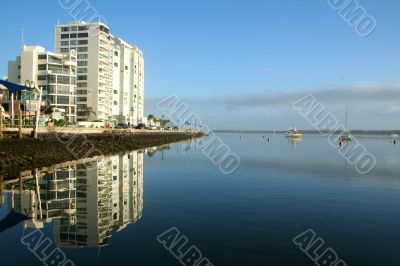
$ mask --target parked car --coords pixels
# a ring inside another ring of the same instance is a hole
[[[140,123],[134,128],[137,129],[145,129],[146,127],[146,125],[142,123]]]
[[[129,128],[127,124],[121,123],[118,124],[114,127],[117,129],[128,129]]]

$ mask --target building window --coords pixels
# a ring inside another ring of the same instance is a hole
[[[88,30],[88,26],[79,26],[78,29],[79,31],[83,31]]]
[[[79,66],[87,66],[88,65],[88,61],[80,61],[76,64]],[[78,70],[79,72],[79,69]]]
[[[50,56],[48,61],[52,63],[59,64],[63,63],[62,62],[62,60],[56,57],[52,56]]]
[[[77,59],[88,59],[88,54],[78,54]]]
[[[70,94],[70,90],[69,86],[66,86],[61,85],[57,86],[57,93],[60,94],[66,94],[66,95]]]
[[[64,46],[68,46],[69,44],[69,42],[67,41],[61,41],[61,45]]]
[[[70,38],[76,38],[77,36],[77,34],[75,33],[71,34],[70,33]]]
[[[69,104],[69,97],[67,96],[57,96],[57,104]]]
[[[77,45],[77,41],[75,40],[71,40],[70,43],[70,45]]]
[[[87,97],[77,97],[77,101],[80,102],[86,102],[87,101]]]
[[[61,39],[68,39],[69,38],[69,34],[61,34]]]
[[[46,81],[47,80],[47,76],[45,75],[39,75],[38,77],[38,81]]]
[[[100,31],[107,33],[109,33],[109,29],[105,27],[102,25],[100,25],[99,29],[100,27]]]
[[[47,101],[53,104],[55,104],[55,96],[51,95],[47,95],[46,100]]]
[[[69,27],[62,27],[61,30],[63,32],[68,32],[69,31]]]
[[[114,105],[118,105],[118,102],[116,101],[114,101]]]
[[[48,70],[52,71],[54,73],[61,73],[62,71],[62,66],[54,65],[49,65],[48,68]]]
[[[78,47],[77,50],[79,52],[87,52],[88,51],[88,47]]]
[[[38,59],[41,60],[46,60],[47,59],[47,55],[38,55]]]
[[[118,67],[118,63],[115,62],[114,65],[116,67]]]
[[[87,73],[87,68],[79,68],[77,72],[77,73],[81,73],[79,74],[83,73]]]
[[[60,51],[62,53],[68,53],[69,52],[69,48],[61,48]]]
[[[58,76],[57,79],[57,83],[60,84],[70,84],[70,80],[69,76]]]
[[[78,80],[80,81],[81,80],[87,80],[87,76],[85,75],[83,76],[78,76]]]
[[[54,75],[49,75],[47,76],[48,82],[49,83],[56,83],[56,76]]]
[[[86,88],[87,87],[87,83],[78,83],[77,86],[79,88]]]
[[[114,54],[116,56],[120,55],[119,54],[118,51],[115,51]]]
[[[78,38],[87,38],[88,37],[88,33],[79,33],[78,36]]]
[[[80,45],[87,45],[88,44],[88,40],[79,40],[78,43]]]
[[[77,90],[77,95],[86,95],[87,94],[87,90]]]
[[[71,85],[76,85],[76,77],[71,77]]]
[[[77,27],[75,26],[73,26],[69,29],[72,31],[77,31]]]
[[[46,90],[48,94],[51,94],[56,93],[56,86],[52,85],[48,85],[47,87],[46,85]]]
[[[128,66],[125,66],[125,70],[128,70]]]
[[[47,69],[47,65],[45,64],[39,64],[38,66],[38,70],[46,70]],[[45,78],[44,80],[46,80]]]

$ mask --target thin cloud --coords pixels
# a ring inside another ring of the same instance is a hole
[[[370,104],[388,103],[400,100],[400,85],[386,86],[358,85],[356,86],[340,87],[329,89],[314,91],[298,91],[276,92],[270,92],[254,93],[231,96],[222,96],[208,99],[203,102],[213,105],[224,106],[230,108],[240,108],[244,107],[248,108],[273,106],[274,107],[291,107],[293,103],[306,96],[311,94],[315,96],[317,100],[327,105],[341,105],[345,104],[349,105]]]

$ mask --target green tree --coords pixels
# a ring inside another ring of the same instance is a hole
[[[46,106],[42,108],[41,112],[42,111],[45,113],[43,114],[50,115],[54,112],[53,105],[52,107],[48,101],[46,102]]]
[[[92,114],[96,115],[94,114],[97,114],[93,111],[92,107],[86,106],[84,107],[79,109],[78,111],[80,115],[85,116],[88,120],[90,116]]]
[[[147,118],[147,120],[150,124],[151,121],[157,121],[156,117],[154,115],[150,114],[149,114]]]
[[[166,125],[170,123],[170,120],[161,119],[160,122],[161,127],[165,127]]]

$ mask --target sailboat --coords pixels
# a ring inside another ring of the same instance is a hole
[[[345,131],[344,133],[340,138],[341,141],[351,141],[353,140],[353,136],[351,134],[347,129],[348,113],[348,109],[346,106],[346,112],[345,127]]]

